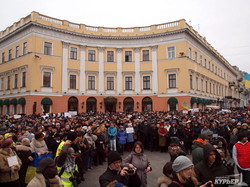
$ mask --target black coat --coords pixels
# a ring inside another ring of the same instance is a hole
[[[135,174],[131,176],[122,176],[116,171],[112,170],[109,168],[107,168],[107,169],[99,178],[100,187],[105,187],[112,182],[116,180],[117,181],[120,183],[129,187],[140,187],[141,183],[141,182],[137,174]]]
[[[230,174],[229,170],[224,166],[221,160],[221,157],[217,150],[210,144],[206,144],[203,149],[204,159],[195,165],[195,171],[198,181],[199,181],[203,184],[210,180],[214,183],[216,177],[224,176]],[[209,154],[213,151],[215,151],[216,155],[216,159],[214,164],[210,166],[208,162]]]

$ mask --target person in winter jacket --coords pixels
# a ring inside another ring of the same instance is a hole
[[[31,180],[27,186],[28,187],[48,187],[46,186],[55,187],[63,187],[63,186],[60,179],[57,174],[57,171],[55,163],[53,159],[51,158],[43,158],[39,163],[39,164],[36,171],[36,176]]]
[[[194,187],[199,185],[200,184],[195,175],[194,169],[193,168],[193,164],[189,158],[185,156],[178,156],[174,161],[172,166],[173,170],[173,178],[171,184],[167,187]],[[205,187],[210,184],[211,184],[211,181],[209,181],[199,187]]]
[[[21,186],[26,186],[25,183],[25,178],[28,167],[31,161],[33,161],[33,155],[31,151],[30,144],[30,140],[27,138],[23,138],[21,142],[23,144],[19,145],[16,145],[16,152],[19,158],[21,159],[22,163],[21,167],[19,171],[19,175]]]
[[[204,156],[202,161],[195,165],[195,172],[199,181],[202,183],[204,183],[208,181],[212,181],[214,183],[216,177],[219,177],[224,176],[230,174],[230,171],[223,165],[221,157],[218,151],[210,144],[206,144],[203,149],[204,153],[203,151]]]
[[[32,152],[34,152],[38,154],[39,155],[44,154],[48,152],[48,148],[46,142],[44,141],[44,137],[45,137],[43,133],[41,131],[37,131],[35,134],[35,136],[32,140],[30,145]]]
[[[159,177],[157,181],[158,187],[168,187],[168,185],[170,185],[172,181],[173,177],[173,171],[172,164],[174,163],[170,162],[168,162],[164,165],[163,170],[163,172],[164,176]]]
[[[130,121],[127,125],[126,129],[127,137],[127,142],[126,146],[127,144],[127,149],[128,151],[132,151],[133,147],[134,141],[135,130],[131,122]]]
[[[126,157],[123,161],[124,164],[128,164],[129,166],[129,167],[133,167],[137,168],[137,174],[141,181],[141,187],[146,187],[147,185],[147,173],[153,170],[152,169],[152,168],[149,161],[147,157],[144,153],[144,148],[142,142],[138,141],[134,144],[133,152]],[[131,166],[130,165],[131,163]]]
[[[119,129],[117,134],[118,142],[118,149],[119,147],[118,152],[121,152],[119,153],[123,154],[125,145],[126,143],[127,135],[126,131],[125,131],[123,126],[121,125]]]
[[[119,153],[115,151],[110,151],[107,156],[108,160],[108,167],[106,170],[99,178],[100,187],[109,187],[114,186],[125,187],[140,187],[141,183],[141,182],[137,174],[135,173],[137,172],[135,167],[131,164],[130,166],[128,165],[121,167],[122,163],[122,159]]]
[[[193,141],[192,148],[192,161],[194,165],[195,165],[201,161],[202,161],[204,156],[203,155],[203,148],[205,144],[209,143],[209,140],[207,136],[201,135],[200,136],[200,137]]]
[[[164,128],[164,123],[161,123],[159,126],[158,132],[159,138],[159,145],[161,152],[165,152],[166,150],[167,140],[168,132],[166,128]]]
[[[18,172],[20,168],[22,163],[20,159],[17,155],[15,151],[13,150],[12,149],[13,144],[13,140],[9,138],[10,139],[6,139],[2,142],[0,150],[0,186],[17,187],[21,187],[19,179],[19,174]],[[10,157],[15,157],[18,163],[16,165],[12,165],[10,166],[7,158],[9,158]]]
[[[111,122],[110,127],[108,129],[108,133],[110,146],[110,150],[112,151],[116,151],[116,143],[117,129],[115,126],[115,123],[113,122]]]
[[[58,174],[61,179],[62,183],[64,187],[72,187],[74,186],[74,182],[75,181],[71,180],[75,174],[74,173],[78,171],[77,165],[76,162],[76,158],[78,155],[73,148],[70,143],[65,143],[61,152],[57,158],[56,157],[56,162]]]
[[[247,132],[242,132],[238,134],[238,142],[234,145],[232,154],[233,156],[234,161],[237,166],[239,173],[242,173],[243,177],[243,181],[248,184],[249,187],[250,183],[250,161],[249,157],[250,153],[250,142],[248,142],[248,136]]]

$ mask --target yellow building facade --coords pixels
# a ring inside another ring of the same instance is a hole
[[[129,112],[182,110],[189,107],[203,108],[211,103],[230,107],[237,107],[237,102],[227,101],[226,98],[237,99],[238,93],[235,84],[237,80],[237,72],[205,39],[183,20],[145,27],[125,28],[116,28],[94,27],[81,24],[77,24],[43,15],[33,11],[31,14],[17,22],[0,33],[0,114],[8,113],[13,114],[23,113],[27,114],[47,112],[59,113],[71,111],[84,112],[96,111],[101,112]]]

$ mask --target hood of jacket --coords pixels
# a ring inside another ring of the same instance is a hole
[[[203,148],[204,158],[203,160],[208,167],[212,167],[220,165],[222,162],[221,157],[218,151],[210,144],[205,144]],[[216,158],[214,164],[211,166],[209,166],[209,161],[208,161],[210,153],[214,151],[216,154]]]

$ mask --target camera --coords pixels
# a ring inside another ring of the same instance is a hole
[[[134,172],[135,171],[131,168],[128,168],[127,172],[129,173],[127,174],[133,174]]]

